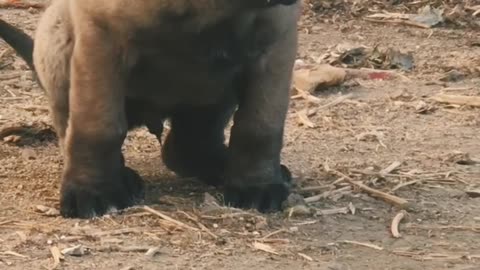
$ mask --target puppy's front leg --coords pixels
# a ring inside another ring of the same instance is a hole
[[[293,66],[296,50],[296,29],[292,16],[288,26],[290,30],[284,31],[282,35],[278,35],[274,44],[270,46],[264,56],[251,66],[246,77],[247,87],[240,95],[239,108],[234,117],[234,125],[232,130],[229,148],[229,158],[227,162],[225,199],[226,203],[236,207],[249,208],[255,208],[261,211],[279,210],[283,201],[288,197],[291,177],[287,168],[280,163],[280,158],[285,120],[289,101],[289,92]]]
[[[136,199],[142,196],[142,189],[141,180],[135,172],[125,167],[121,151],[121,147],[127,131],[127,127],[124,104],[125,100],[125,84],[123,80],[122,60],[124,53],[108,32],[92,23],[84,23],[76,29],[75,43],[71,65],[70,114],[66,140],[65,163],[61,193],[61,214],[65,217],[74,217],[87,218],[103,214],[111,208],[121,209],[132,205]]]

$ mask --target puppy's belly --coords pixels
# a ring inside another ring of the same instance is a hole
[[[202,106],[214,104],[219,102],[234,95],[237,84],[237,79],[242,69],[241,63],[236,63],[217,61],[205,61],[193,59],[183,59],[181,56],[177,57],[171,57],[143,59],[138,62],[131,71],[128,81],[128,87],[127,96],[137,99],[144,100],[151,102],[163,109],[170,109],[179,106]]]

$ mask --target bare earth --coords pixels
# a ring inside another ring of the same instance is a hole
[[[334,22],[304,18],[301,28],[299,59],[311,64],[332,47],[345,42],[372,47],[377,45],[413,52],[416,68],[402,78],[389,81],[355,80],[316,94],[321,104],[309,104],[305,99],[293,99],[287,125],[283,158],[298,181],[297,192],[307,197],[324,193],[321,199],[308,205],[319,215],[282,213],[267,215],[212,206],[212,198],[205,200],[205,193],[217,196],[219,192],[189,179],[178,179],[165,169],[160,159],[160,144],[143,129],[130,133],[124,147],[128,162],[148,181],[147,205],[188,226],[184,227],[139,208],[88,221],[62,219],[47,207],[58,208],[59,186],[62,161],[56,141],[49,128],[50,121],[46,100],[27,67],[4,43],[0,41],[0,133],[11,128],[34,126],[33,132],[5,138],[0,144],[0,269],[160,269],[330,269],[334,270],[393,269],[453,269],[457,270],[480,269],[480,203],[479,192],[480,188],[480,151],[480,109],[466,106],[450,106],[434,102],[429,98],[443,90],[447,94],[480,95],[480,80],[474,71],[480,64],[480,47],[471,45],[478,41],[478,31],[448,28],[423,29],[390,24],[374,24],[361,20]],[[401,238],[393,238],[389,225],[400,209],[366,194],[342,180],[338,171],[373,188],[407,199],[412,204],[400,225]],[[0,17],[32,33],[41,12],[37,10],[1,9]],[[319,107],[347,94],[353,96],[335,105],[322,108],[309,118],[317,126],[312,128],[299,124],[297,112],[307,108]],[[452,69],[466,73],[466,78],[457,82],[438,83],[438,79]],[[57,266],[52,254],[81,244],[79,257],[66,254]],[[377,173],[397,161],[402,163],[397,169],[383,176]],[[320,187],[312,192],[304,191],[309,187]]]

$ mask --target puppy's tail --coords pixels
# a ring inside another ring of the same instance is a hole
[[[32,38],[24,32],[3,20],[0,18],[0,37],[4,39],[6,43],[10,45],[23,60],[27,63],[30,68],[34,71],[33,58],[33,54],[34,42]]]

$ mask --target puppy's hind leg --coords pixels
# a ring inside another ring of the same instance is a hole
[[[179,175],[185,177],[197,177],[208,184],[215,185],[222,184],[223,176],[227,154],[227,149],[224,143],[225,139],[224,134],[224,130],[235,109],[235,105],[229,102],[225,103],[203,108],[187,108],[182,110],[178,110],[171,116],[171,130],[162,149],[162,157],[167,167]]]
[[[58,1],[47,9],[42,17],[36,30],[35,41],[33,52],[33,63],[42,88],[46,91],[53,120],[53,124],[59,140],[59,145],[63,153],[63,151],[69,114],[69,98],[70,76],[70,60],[73,49],[73,38],[70,29],[70,22],[63,8],[66,3]]]

